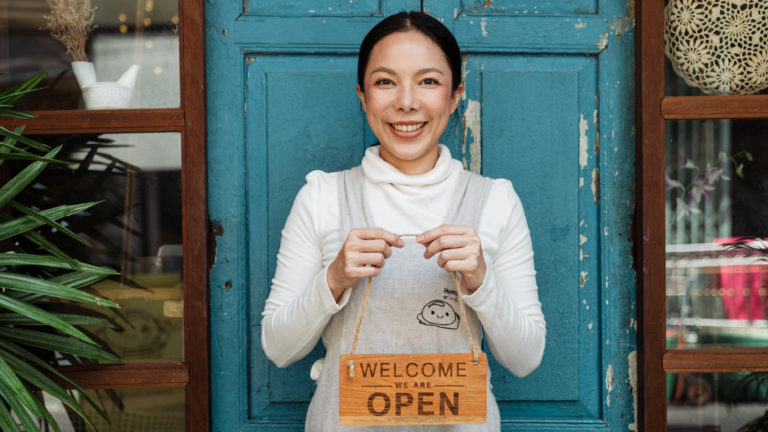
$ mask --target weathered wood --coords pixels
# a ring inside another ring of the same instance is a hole
[[[26,126],[25,135],[42,134],[81,133],[119,133],[142,132],[165,132],[182,131],[185,126],[185,114],[182,108],[171,108],[168,109],[75,110],[41,111],[34,112],[38,117],[31,119],[14,119],[2,118],[2,126],[11,129],[24,123]]]
[[[184,387],[189,381],[188,369],[185,364],[177,363],[175,364],[125,364],[90,366],[64,366],[56,369],[84,389],[146,388],[165,387]],[[64,388],[72,389],[71,385],[53,376]]]
[[[471,353],[454,354],[348,354],[340,356],[339,389],[340,424],[345,426],[380,425],[454,424],[485,423],[487,403],[487,358],[482,352],[476,365]],[[349,361],[354,364],[354,372],[350,374]]]
[[[186,391],[186,432],[207,432],[211,429],[210,408],[210,391],[208,289],[208,237],[206,131],[205,72],[205,42],[204,3],[199,1],[179,1],[179,14],[181,22],[180,45],[181,84],[180,91],[180,102],[184,112],[182,179],[182,194],[183,210],[182,217],[184,257],[183,279],[184,295],[184,359],[189,371],[189,381]]]
[[[741,349],[704,349],[674,350],[668,351],[662,356],[665,373],[706,373],[756,371],[768,372],[768,349],[763,348]]]
[[[640,327],[638,335],[638,346],[639,350],[637,380],[638,386],[639,430],[650,431],[666,431],[666,408],[665,375],[662,364],[662,357],[665,351],[665,290],[666,278],[665,261],[664,166],[665,143],[664,120],[661,114],[661,102],[664,97],[664,0],[651,0],[638,3],[639,13],[637,56],[638,66],[637,97],[638,117],[637,160],[638,208],[637,213],[636,248],[639,294],[639,303],[638,307]]]
[[[692,119],[744,119],[765,118],[768,114],[768,95],[749,95],[747,96],[667,96],[661,102],[661,108],[662,116],[667,120]]]

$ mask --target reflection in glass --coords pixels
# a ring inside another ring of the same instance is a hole
[[[53,303],[48,307],[65,312],[83,312],[93,314],[103,314],[115,328],[101,327],[87,329],[125,361],[183,361],[181,186],[181,147],[179,133],[159,133],[153,134],[74,135],[40,137],[40,141],[53,145],[63,144],[63,149],[56,158],[72,162],[70,166],[50,165],[24,193],[23,200],[39,208],[49,208],[52,203],[94,201],[104,201],[88,210],[64,219],[67,226],[90,242],[93,247],[89,248],[59,233],[51,233],[52,241],[79,260],[116,269],[120,274],[93,285],[93,289],[100,295],[118,302],[122,308],[114,312],[65,303]]]
[[[667,394],[668,400],[667,417],[668,431],[673,432],[701,431],[724,432],[758,432],[768,430],[768,372],[742,372],[740,373],[693,374],[667,374]]]
[[[116,389],[92,391],[87,391],[88,396],[97,404],[102,404],[109,418],[109,422],[99,416],[93,408],[81,397],[76,396],[86,412],[99,430],[103,432],[181,432],[185,430],[185,390],[182,386],[175,388],[129,389]],[[51,412],[61,428],[62,432],[86,432],[91,431],[79,417],[57,400],[45,395],[46,406]]]
[[[127,103],[128,108],[166,108],[179,106],[179,79],[178,2],[174,0],[89,0],[96,9],[94,23],[97,27],[89,36],[86,46],[86,55],[93,64],[96,82],[116,82],[135,64],[139,66],[133,91]],[[42,84],[46,88],[22,99],[20,108],[31,110],[85,109],[83,94],[73,72],[72,59],[62,43],[52,37],[49,31],[40,29],[45,22],[43,16],[52,14],[46,0],[6,0],[5,5],[0,6],[0,71],[9,73],[0,83],[0,89],[20,82],[38,72],[45,71],[48,75]]]
[[[694,120],[667,123],[666,168],[666,239],[667,346],[679,348],[702,346],[768,346],[768,240],[768,173],[762,168],[768,158],[768,151],[764,144],[768,135],[768,121]]]

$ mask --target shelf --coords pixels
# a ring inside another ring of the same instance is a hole
[[[741,119],[768,118],[768,95],[754,95],[750,96],[706,96],[664,97],[661,103],[662,116],[666,120],[701,119]]]
[[[100,389],[162,387],[183,387],[189,382],[188,369],[185,364],[177,363],[169,364],[127,364],[84,366],[68,366],[58,367],[57,370],[80,386],[85,389]],[[72,388],[69,384],[57,379],[65,388]]]
[[[70,133],[100,133],[181,132],[185,126],[184,113],[181,109],[175,108],[168,109],[130,109],[108,110],[78,110],[42,111],[32,112],[38,116],[33,119],[13,119],[3,118],[0,124],[8,129],[12,129],[22,124],[26,124],[25,135]]]
[[[694,373],[757,371],[768,371],[768,348],[736,348],[734,349],[691,349],[671,350],[666,352],[663,357],[663,368],[666,373],[681,373],[685,372]]]

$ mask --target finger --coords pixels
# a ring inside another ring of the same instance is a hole
[[[377,239],[381,239],[387,242],[389,245],[397,247],[403,247],[404,243],[400,237],[396,234],[386,230],[382,228],[369,228],[361,229],[359,233],[358,232],[358,237],[365,240]]]
[[[467,237],[454,235],[443,235],[428,243],[423,244],[426,248],[424,255],[427,259],[440,252],[446,250],[465,247],[470,241]]]
[[[363,240],[359,241],[356,245],[356,251],[361,252],[375,252],[384,254],[385,257],[389,257],[391,254],[391,249],[389,244],[385,240],[381,239],[375,239],[373,240]]]
[[[381,271],[381,267],[371,266],[364,266],[360,267],[356,267],[350,271],[347,277],[354,279],[359,279],[364,278],[375,277],[379,275]]]
[[[445,271],[450,272],[457,272],[461,273],[466,272],[473,272],[477,270],[476,262],[466,259],[462,260],[450,260],[446,262],[442,267]]]
[[[371,253],[357,253],[354,257],[350,257],[349,261],[352,267],[359,267],[372,266],[380,268],[384,266],[386,258],[383,253],[373,252]]]
[[[448,249],[443,251],[438,255],[437,264],[441,267],[445,267],[445,264],[451,261],[459,261],[466,260],[470,261],[475,259],[476,255],[471,252],[468,248],[461,248],[457,249]]]
[[[459,225],[446,225],[442,225],[427,231],[417,236],[416,241],[422,244],[427,244],[433,241],[437,238],[444,235],[462,235],[470,233],[474,234],[474,230],[471,226]]]

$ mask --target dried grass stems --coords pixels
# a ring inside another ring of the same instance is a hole
[[[85,48],[89,33],[97,27],[93,25],[96,7],[91,5],[91,0],[46,0],[51,10],[51,15],[44,15],[45,23],[40,29],[50,31],[53,37],[63,43],[74,61],[87,61]]]

